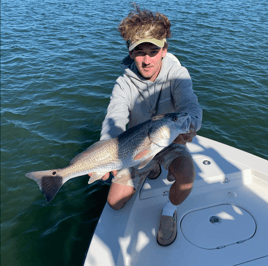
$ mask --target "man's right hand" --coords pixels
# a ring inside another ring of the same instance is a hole
[[[109,172],[104,175],[101,179],[103,180],[107,180],[109,177],[111,172],[113,176],[116,176],[117,174],[117,170],[115,170],[110,172]],[[94,173],[91,173],[87,174],[91,177],[91,175]]]

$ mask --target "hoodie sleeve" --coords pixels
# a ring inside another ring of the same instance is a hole
[[[187,113],[191,116],[192,120],[192,124],[197,132],[201,128],[202,118],[202,110],[198,103],[198,100],[192,88],[192,83],[191,78],[186,68],[184,67],[179,67],[179,66],[175,68],[174,67],[175,71],[173,73],[172,83],[174,104],[178,112],[183,112]]]
[[[122,86],[122,82],[120,82],[120,78],[118,78],[112,92],[112,94],[110,98],[110,102],[107,109],[107,113],[105,118],[102,124],[101,136],[100,140],[103,140],[112,138],[116,137],[120,134],[126,130],[126,126],[129,121],[129,104],[128,95],[126,92],[128,86],[129,85],[125,84],[127,86]]]

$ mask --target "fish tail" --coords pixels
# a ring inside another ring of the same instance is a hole
[[[48,203],[52,200],[59,190],[60,188],[63,184],[63,177],[58,174],[56,170],[47,170],[49,171],[45,171],[31,172],[26,174],[25,176],[36,181],[45,197]]]

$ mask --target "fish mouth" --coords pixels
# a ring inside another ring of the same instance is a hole
[[[191,118],[190,115],[186,114],[182,116],[185,116],[185,119],[183,123],[182,128],[186,133],[189,133],[190,131],[191,122]]]

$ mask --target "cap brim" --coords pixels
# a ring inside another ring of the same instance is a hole
[[[140,44],[143,43],[151,43],[159,47],[160,48],[164,47],[164,45],[166,41],[166,39],[161,40],[155,39],[142,39],[134,43],[129,46],[129,51],[131,51]]]

